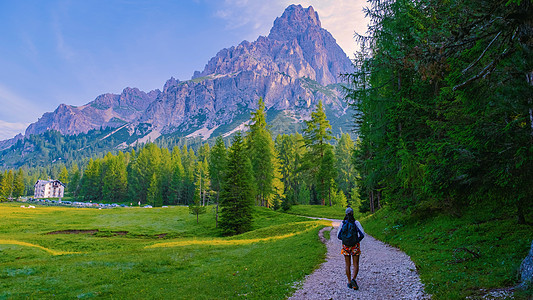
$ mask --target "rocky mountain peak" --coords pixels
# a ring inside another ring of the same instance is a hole
[[[293,39],[310,28],[317,29],[321,28],[321,24],[317,13],[311,5],[307,8],[304,8],[300,5],[295,5],[293,4],[286,8],[283,14],[276,19],[268,37],[272,39],[283,41]]]
[[[179,80],[177,80],[173,77],[172,76],[169,80],[168,79],[164,85],[163,90],[165,92],[169,90],[172,87],[177,85]]]

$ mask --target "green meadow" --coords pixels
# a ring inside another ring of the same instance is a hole
[[[260,207],[255,208],[253,230],[241,235],[223,238],[215,225],[213,208],[209,208],[207,213],[201,216],[197,225],[196,216],[190,215],[187,207],[98,209],[38,206],[32,209],[20,207],[20,203],[1,203],[0,211],[0,299],[39,298],[71,298],[162,299],[264,298],[279,299],[290,295],[300,281],[324,260],[326,249],[317,238],[318,231],[329,223],[276,212]]]
[[[342,220],[345,216],[345,208],[340,206],[336,206],[308,205],[294,205],[289,208],[286,213],[295,215],[325,218],[332,219],[338,219]],[[356,218],[360,215],[356,212]]]

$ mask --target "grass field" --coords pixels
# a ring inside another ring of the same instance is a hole
[[[75,208],[38,206],[34,209],[22,208],[16,203],[1,203],[0,211],[0,299],[39,298],[71,298],[162,299],[264,298],[283,299],[294,290],[294,283],[301,280],[324,260],[326,248],[319,241],[317,235],[319,229],[330,224],[324,221],[311,221],[305,218],[278,213],[262,208],[255,208],[253,231],[237,236],[224,239],[214,225],[213,209],[209,208],[208,213],[200,216],[200,224],[196,224],[196,216],[188,214],[188,207],[152,208],[79,209]]]
[[[338,219],[342,220],[345,216],[345,207],[337,206],[308,205],[294,205],[285,213],[296,215],[317,217],[333,219]]]

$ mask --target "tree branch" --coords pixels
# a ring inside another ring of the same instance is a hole
[[[480,56],[466,68],[461,72],[464,74],[479,62],[499,36],[501,35],[502,31],[500,31],[493,39],[489,44],[484,50]]]

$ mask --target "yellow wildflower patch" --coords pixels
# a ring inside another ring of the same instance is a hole
[[[306,224],[307,228],[303,230],[298,232],[281,235],[260,238],[240,239],[226,239],[222,238],[214,239],[201,239],[183,240],[168,242],[159,243],[147,246],[145,248],[177,247],[194,245],[217,246],[244,245],[260,242],[264,242],[283,239],[291,237],[308,231],[321,225],[326,225],[332,223],[327,221],[322,221],[320,222],[314,222]]]
[[[54,250],[38,245],[20,241],[14,240],[6,240],[0,239],[0,244],[25,246],[37,248],[45,251],[53,255],[57,255],[74,254],[79,253],[81,252],[76,252],[60,251]]]

